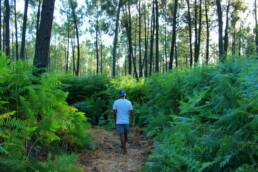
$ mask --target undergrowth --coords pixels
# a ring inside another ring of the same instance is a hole
[[[13,64],[9,64],[7,59],[2,56],[0,58],[0,171],[37,171],[37,169],[42,169],[39,171],[60,171],[59,168],[70,169],[80,169],[71,164],[78,160],[75,155],[64,154],[77,150],[86,148],[90,146],[90,138],[87,129],[89,125],[84,114],[75,108],[68,105],[66,101],[67,94],[60,89],[60,82],[55,74],[51,73],[44,74],[40,77],[33,76],[33,67],[22,62],[18,62]],[[50,153],[53,156],[49,157]],[[56,163],[60,164],[57,167]]]

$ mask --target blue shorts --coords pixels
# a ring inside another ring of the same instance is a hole
[[[119,134],[124,134],[129,132],[129,124],[116,124],[116,132]]]

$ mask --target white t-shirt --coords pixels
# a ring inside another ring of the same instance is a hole
[[[129,100],[125,99],[119,99],[115,101],[113,105],[113,110],[117,110],[116,117],[116,124],[129,124],[129,113],[132,109],[133,110],[132,104]]]

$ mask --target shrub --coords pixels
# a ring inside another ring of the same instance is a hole
[[[155,99],[150,102],[150,107],[156,105],[161,113],[153,112],[147,120],[148,125],[147,134],[155,137],[156,142],[154,150],[145,166],[145,171],[253,171],[257,168],[258,156],[257,138],[258,128],[257,111],[258,113],[258,72],[258,60],[250,59],[248,60],[232,60],[218,66],[202,67],[184,71],[176,71],[161,77],[155,76],[149,79],[149,95]],[[157,95],[157,90],[163,90]]]
[[[22,171],[29,167],[33,159],[47,158],[37,155],[38,147],[42,150],[46,151],[46,156],[49,152],[56,153],[56,149],[52,147],[60,147],[61,144],[66,145],[71,149],[78,148],[83,148],[89,146],[89,134],[87,134],[87,129],[89,125],[84,114],[69,106],[66,102],[67,94],[60,89],[60,82],[54,73],[48,73],[44,74],[40,77],[37,77],[32,74],[33,68],[25,63],[19,62],[9,65],[7,60],[3,57],[0,57],[0,115],[0,142],[0,171],[5,171],[9,168],[9,171]]]

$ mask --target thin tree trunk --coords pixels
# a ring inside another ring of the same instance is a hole
[[[148,52],[148,36],[147,29],[148,25],[146,19],[147,21],[146,15],[147,11],[146,8],[148,7],[144,6],[144,38],[145,36],[144,41],[145,45],[144,60],[144,76],[147,77],[148,75],[148,64],[147,60]],[[149,23],[149,19],[148,22]]]
[[[149,69],[149,75],[153,74],[152,73],[153,65],[153,56],[154,46],[154,42],[155,26],[155,17],[154,12],[155,14],[154,0],[152,4],[152,8],[151,23],[151,33],[150,37],[151,35],[150,42],[150,54]]]
[[[102,39],[102,35],[100,31],[100,71],[102,75],[103,71],[103,48]]]
[[[70,27],[68,22],[67,31],[67,43],[66,58],[66,66],[65,69],[67,73],[69,69],[69,56],[70,42]],[[69,20],[68,21],[69,23]]]
[[[229,22],[229,16],[231,1],[229,0],[227,1],[228,5],[227,3],[226,16],[226,24],[225,28],[224,43],[224,52],[225,56],[227,55],[228,47],[228,38],[229,40],[228,36]]]
[[[255,35],[256,49],[256,53],[258,53],[258,29],[257,14],[257,0],[255,0],[255,2],[254,6],[255,10],[254,9],[255,13]]]
[[[0,54],[2,50],[2,1],[0,0]]]
[[[210,33],[209,33],[210,31],[209,26],[210,28],[209,24],[208,11],[208,3],[209,2],[205,1],[205,13],[206,27],[206,49],[205,58],[206,60],[205,61],[207,65],[209,61],[209,45]]]
[[[98,39],[99,35],[98,37],[99,28],[98,15],[97,17],[95,31],[95,35],[96,33],[95,37],[95,41],[96,55],[96,72],[98,75],[99,71],[99,48],[98,41],[99,37]]]
[[[112,64],[112,76],[115,77],[116,75],[116,53],[118,38],[119,21],[120,16],[121,2],[122,4],[121,0],[119,0],[118,5],[116,17],[116,22],[115,33],[113,46],[112,57],[113,55]]]
[[[222,15],[221,2],[220,0],[216,0],[217,11],[218,23],[218,42],[219,54],[219,58],[221,62],[224,62],[225,59],[224,54],[223,37],[223,22]]]
[[[142,53],[141,48],[141,20],[142,22],[141,17],[141,2],[139,1],[138,7],[139,17],[139,22],[138,20],[139,27],[138,25],[139,29],[139,33],[138,31],[139,35],[138,33],[139,39],[138,37],[139,41],[138,39],[139,43],[139,77],[142,77],[143,76],[143,72],[142,65],[143,67],[142,62],[142,56],[141,51]]]
[[[168,54],[167,39],[167,16],[166,18],[167,14],[167,0],[165,0],[164,3],[165,4],[163,14],[164,12],[164,21],[165,19],[164,26],[164,31],[165,29],[164,35],[165,39],[164,40],[164,66],[165,66],[163,70],[165,71],[163,72],[167,72],[168,68],[168,62],[167,57],[168,59]]]
[[[175,0],[174,3],[173,18],[172,34],[171,48],[170,53],[169,69],[172,69],[173,67],[174,54],[175,55],[174,53],[176,41],[176,26],[177,18],[177,14],[178,0]]]
[[[187,4],[187,13],[188,23],[188,27],[189,43],[189,48],[190,58],[189,56],[190,63],[190,67],[192,67],[193,63],[193,54],[192,50],[193,52],[192,47],[192,23],[190,9],[190,4],[189,0],[186,0]]]
[[[129,46],[129,56],[132,61],[133,65],[134,75],[136,78],[137,80],[138,78],[138,76],[136,66],[136,60],[133,55],[132,37],[132,29],[131,14],[130,5],[128,5],[128,14],[127,29],[128,27],[127,32],[127,34]],[[129,70],[129,74],[131,74],[130,72],[130,68]]]
[[[198,33],[198,37],[197,52],[197,58],[195,64],[197,64],[199,62],[200,52],[201,39],[202,27],[202,0],[200,0],[199,3],[199,22]]]
[[[49,58],[50,42],[52,25],[54,10],[55,0],[50,1],[48,0],[43,0],[43,4],[42,8],[40,25],[39,28],[39,32],[36,39],[36,44],[34,61],[34,65],[41,70],[39,73],[44,72],[44,68],[47,68],[49,64]]]
[[[233,35],[232,48],[232,54],[235,55],[236,53],[236,40],[237,42],[236,37],[236,29],[234,24],[233,29]],[[257,40],[258,40],[258,39],[257,38]]]
[[[75,10],[76,6],[75,8],[74,5],[72,1],[70,0],[70,2],[72,13],[73,19],[75,30],[76,35],[77,47],[77,58],[76,73],[75,71],[76,76],[78,76],[80,72],[80,46],[79,33],[78,29],[77,18]]]
[[[242,35],[242,28],[240,25],[239,36],[239,46],[238,55],[241,56],[242,42],[242,37],[241,39]],[[242,23],[241,22],[241,24],[242,24]]]
[[[14,0],[13,4],[14,2],[14,12],[15,26],[15,47],[16,59],[17,61],[19,57],[18,46],[18,33],[17,18],[16,4],[16,0]]]
[[[23,21],[22,36],[21,46],[20,55],[20,59],[24,60],[25,58],[25,43],[26,37],[27,21],[28,5],[28,0],[25,0],[24,12]]]
[[[10,11],[9,0],[5,0],[4,3],[5,1],[5,14],[4,18],[5,28],[5,35],[4,39],[5,45],[5,52],[7,56],[10,56]]]
[[[155,72],[159,72],[159,7],[158,0],[155,0],[156,14],[155,20],[156,22],[156,45],[155,43],[156,47],[156,55],[155,53],[156,57],[155,68]]]
[[[75,49],[74,51],[75,47],[74,44],[74,40],[71,41],[72,45],[71,44],[72,48],[72,55],[73,69],[72,67],[73,71],[73,75],[75,75],[76,71],[75,60]]]

